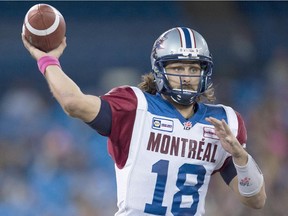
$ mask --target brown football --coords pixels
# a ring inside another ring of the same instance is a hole
[[[48,52],[58,47],[61,43],[66,33],[66,24],[64,18],[60,12],[55,8],[50,5],[46,4],[36,4],[29,9],[25,16],[22,30],[26,38],[32,45],[45,52]]]

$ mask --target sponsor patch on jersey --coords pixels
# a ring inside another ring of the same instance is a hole
[[[215,130],[214,128],[208,127],[204,127],[203,130],[203,137],[208,138],[219,140],[219,137],[216,135]]]
[[[156,130],[171,132],[172,132],[174,127],[174,123],[173,121],[169,119],[157,118],[154,117],[152,121],[152,128]]]

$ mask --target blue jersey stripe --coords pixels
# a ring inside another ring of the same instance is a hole
[[[148,112],[153,113],[151,114],[169,118],[179,119],[179,121],[183,124],[184,122],[191,121],[193,126],[197,123],[201,123],[203,124],[210,125],[210,123],[205,120],[205,117],[207,117],[211,116],[221,120],[222,119],[224,119],[227,123],[227,116],[225,111],[223,107],[221,106],[211,106],[207,104],[199,103],[198,104],[198,109],[196,113],[190,118],[189,119],[185,119],[177,110],[172,104],[167,101],[163,100],[159,94],[153,95],[146,93],[144,93],[145,96],[148,103]]]

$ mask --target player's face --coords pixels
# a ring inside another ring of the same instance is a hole
[[[200,81],[201,68],[199,63],[195,62],[187,62],[183,61],[181,62],[175,62],[167,63],[169,64],[165,67],[167,75],[170,84],[173,89],[180,89],[181,87],[181,80],[182,82],[182,88],[188,90],[192,90],[196,91],[198,87],[199,79]],[[180,77],[178,75],[184,75]]]

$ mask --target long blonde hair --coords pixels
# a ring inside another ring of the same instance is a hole
[[[157,90],[153,73],[152,72],[142,75],[142,82],[138,84],[138,87],[144,92],[154,95],[157,93]],[[213,102],[217,99],[216,98],[214,94],[214,89],[211,84],[205,92],[199,96],[196,100],[197,102],[204,101]]]

